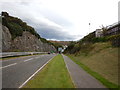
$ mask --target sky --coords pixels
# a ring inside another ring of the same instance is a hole
[[[5,11],[9,13],[9,15],[20,18],[21,19],[26,22],[27,22],[27,24],[33,27],[40,35],[40,36],[49,40],[68,41],[74,41],[79,40],[89,33],[101,28],[103,24],[103,26],[107,26],[117,22],[118,20],[118,4],[119,0],[0,0],[0,12]]]

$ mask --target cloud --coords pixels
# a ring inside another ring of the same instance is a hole
[[[21,0],[21,2],[14,2],[16,3],[10,2],[4,2],[0,4],[3,7],[0,10],[1,11],[6,11],[12,16],[18,17],[22,19],[24,21],[28,23],[28,25],[29,25],[35,28],[35,30],[39,33],[41,37],[43,37],[47,39],[62,40],[62,41],[69,40],[74,40],[78,37],[77,36],[69,34],[69,30],[66,30],[65,27],[71,27],[73,24],[68,20],[54,12],[41,6],[38,6],[38,4],[35,5],[37,6],[35,7],[32,6],[36,4],[34,4],[30,2],[24,2]]]
[[[32,18],[32,20],[35,20],[33,21],[31,21],[31,19],[26,19],[25,21],[26,21],[35,28],[35,30],[39,33],[41,37],[48,39],[56,40],[63,41],[67,41],[76,40],[79,36],[80,38],[80,34],[78,37],[78,35],[74,35],[68,34],[70,33],[66,31],[68,30],[63,30],[65,29],[61,26],[51,21],[47,20],[42,20],[44,21],[40,20],[36,20],[34,17],[34,19]]]
[[[118,21],[118,6],[117,8],[118,2],[120,0],[91,0],[93,1],[89,0],[0,0],[0,11],[6,11],[12,16],[18,17],[20,18],[36,29],[39,34],[44,37],[48,39],[65,40],[73,40],[79,39],[89,33],[96,30],[97,29],[102,25],[106,25],[106,26]],[[91,25],[88,24],[91,23]],[[102,4],[102,8],[101,6]],[[107,8],[106,6],[107,4]]]
[[[77,39],[76,38],[76,36],[75,35],[71,35],[67,32],[63,31],[60,31],[60,30],[53,27],[45,27],[37,29],[38,33],[43,37],[47,39],[58,40],[65,41],[69,41]]]

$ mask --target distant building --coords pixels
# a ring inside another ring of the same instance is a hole
[[[96,37],[99,37],[108,36],[120,34],[120,22],[116,22],[118,23],[115,23],[111,25],[107,26],[106,31],[105,29],[104,33],[102,29],[96,29],[95,34]]]
[[[63,51],[62,47],[59,47],[58,49],[58,53],[62,53],[62,49]]]
[[[96,37],[102,37],[103,35],[103,30],[101,29],[96,29],[95,34]]]
[[[120,22],[116,22],[118,23],[115,23],[107,27],[107,31],[105,32],[104,36],[115,35],[120,34]]]

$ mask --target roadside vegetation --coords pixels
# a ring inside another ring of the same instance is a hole
[[[71,79],[66,67],[62,56],[60,55],[58,55],[54,57],[41,71],[33,78],[23,87],[23,89],[26,88],[74,88],[74,86]]]
[[[2,24],[8,28],[9,29],[12,36],[12,39],[16,38],[18,36],[22,36],[23,31],[27,31],[34,35],[38,38],[40,38],[39,34],[34,30],[35,29],[30,26],[26,24],[28,23],[22,21],[22,20],[16,17],[8,16],[10,15],[6,12],[2,12],[2,16],[4,16],[2,19]]]
[[[12,38],[13,41],[16,37],[21,36],[22,36],[23,32],[26,31],[27,31],[34,35],[44,43],[48,43],[50,45],[56,46],[55,47],[57,50],[58,45],[54,44],[50,42],[44,38],[43,38],[36,32],[34,28],[28,25],[27,24],[27,23],[16,17],[11,16],[6,12],[2,12],[2,25],[6,26],[9,30],[11,34]],[[0,19],[1,21],[1,16]]]
[[[67,49],[66,49],[64,53],[69,56],[72,60],[89,73],[104,84],[106,86],[109,88],[117,88],[120,84],[118,82],[120,72],[119,74],[118,70],[120,69],[120,66],[118,65],[120,62],[118,62],[119,55],[118,51],[120,50],[120,34],[114,35],[105,36],[101,37],[95,37],[95,31],[87,35],[80,40],[75,42],[71,42]]]
[[[93,48],[94,47],[91,51],[90,50],[88,54],[87,52],[87,56],[85,53],[81,53],[76,55],[72,54],[67,54],[71,59],[86,71],[100,81],[106,86],[109,88],[117,88],[119,84],[118,82],[119,73],[118,71],[120,68],[118,65],[119,61],[118,63],[118,48],[114,48],[108,43],[95,43],[97,44],[93,44]]]

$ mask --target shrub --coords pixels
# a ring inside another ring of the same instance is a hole
[[[116,35],[108,36],[107,39],[109,41],[111,41],[112,45],[112,46],[119,47],[120,47],[120,34]]]
[[[12,39],[16,38],[18,36],[22,36],[23,31],[22,28],[22,27],[15,23],[8,23],[8,27],[10,31],[10,32],[12,35]]]
[[[6,12],[2,12],[2,16],[4,16],[2,19],[2,24],[8,28],[9,29],[12,36],[12,39],[16,38],[17,36],[21,36],[23,32],[24,31],[28,31],[32,34],[35,35],[39,40],[41,38],[39,34],[33,29],[35,28],[33,28],[30,26],[29,26],[24,22],[20,19],[15,17],[9,16],[10,15]]]
[[[99,42],[106,42],[108,40],[104,37],[96,37],[92,39],[93,44],[94,43]]]
[[[95,38],[95,31],[91,33],[90,33],[84,37],[79,41],[77,42],[92,42],[92,39]]]

